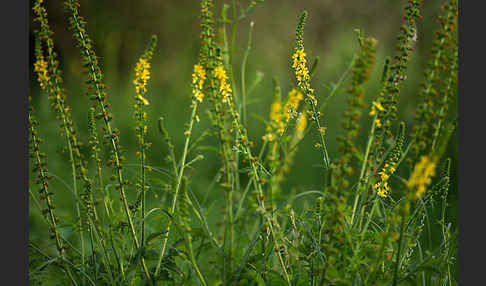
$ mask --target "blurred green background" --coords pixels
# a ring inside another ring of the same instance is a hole
[[[192,66],[196,63],[199,49],[199,1],[92,1],[81,1],[80,11],[88,23],[88,32],[94,41],[95,49],[102,62],[109,101],[115,116],[113,124],[121,130],[121,142],[127,161],[127,174],[134,182],[136,171],[136,141],[133,118],[134,90],[132,83],[135,64],[153,34],[157,34],[159,39],[152,63],[152,73],[147,94],[149,119],[148,136],[153,145],[148,156],[150,165],[165,167],[167,148],[157,129],[157,119],[162,116],[174,141],[178,155],[182,151],[184,124],[188,121],[191,92],[190,86]],[[241,61],[247,44],[249,22],[254,21],[253,41],[247,66],[247,83],[252,84],[258,71],[264,74],[261,84],[249,95],[248,118],[249,137],[255,142],[255,153],[260,148],[265,127],[253,114],[267,118],[272,97],[272,77],[277,77],[285,97],[294,81],[290,60],[295,41],[295,30],[299,14],[305,9],[310,12],[304,35],[307,54],[312,58],[319,56],[320,62],[312,83],[322,101],[330,92],[325,86],[336,83],[349,64],[352,56],[359,48],[354,29],[358,28],[378,40],[376,64],[372,70],[371,79],[366,85],[365,98],[367,106],[362,118],[362,131],[359,145],[363,150],[370,124],[367,112],[370,103],[376,96],[385,57],[393,53],[406,1],[370,0],[271,1],[267,0],[245,19],[238,23],[233,66],[237,94],[241,89]],[[73,117],[79,131],[78,137],[87,145],[87,112],[90,102],[85,95],[87,91],[79,51],[75,46],[61,1],[46,0],[50,23],[56,48],[63,70],[68,103],[73,107]],[[59,132],[59,123],[51,111],[46,93],[40,90],[31,65],[30,72],[31,85],[30,90],[37,116],[41,123],[40,136],[46,140],[42,147],[48,154],[49,170],[55,177],[52,183],[61,220],[71,215],[73,206],[69,189],[71,181],[67,152],[63,152],[64,139]],[[411,130],[413,114],[418,101],[417,95],[432,43],[442,0],[433,0],[424,2],[422,11],[423,19],[417,24],[418,34],[415,53],[411,56],[408,74],[400,98],[400,116]],[[320,155],[313,145],[314,138],[311,133],[300,145],[293,168],[284,186],[286,193],[294,187],[297,192],[322,188],[322,173],[318,166]],[[221,163],[215,152],[197,149],[191,156],[201,153],[206,159],[198,163],[196,169],[190,170],[193,190],[207,208],[213,200],[223,197],[217,192],[206,193],[207,188]],[[326,135],[331,158],[337,155],[336,136],[341,135],[340,123],[344,108],[346,94],[342,93],[331,99],[323,115],[324,125],[328,127]],[[457,226],[457,132],[449,145],[448,156],[453,158],[453,179],[449,199],[448,218]],[[39,212],[31,205],[30,237],[37,241],[46,239],[44,224],[40,220]],[[201,120],[193,133],[197,135],[210,126],[205,112],[207,104],[199,112]],[[161,181],[153,180],[153,195],[162,195],[165,177],[161,177]],[[231,5],[231,1],[215,0],[215,17],[219,18],[224,3]],[[457,118],[455,103],[450,110],[450,118]],[[250,1],[238,1],[238,9],[247,7]],[[208,138],[203,145],[216,144],[215,140]],[[210,212],[214,216],[218,216],[220,205]],[[31,40],[31,64],[34,60],[33,44]],[[31,38],[37,26],[31,22]],[[160,206],[160,200],[154,199],[151,204]],[[86,145],[83,150],[88,154]]]

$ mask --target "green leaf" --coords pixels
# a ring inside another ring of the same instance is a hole
[[[29,276],[33,275],[44,270],[45,268],[54,263],[54,266],[58,265],[53,262],[55,262],[60,258],[56,257],[48,260],[42,263],[37,267],[33,270],[29,271]]]
[[[163,230],[165,231],[161,231],[150,234],[146,239],[146,244],[150,244],[151,241],[163,235],[163,234],[167,233],[167,230]]]

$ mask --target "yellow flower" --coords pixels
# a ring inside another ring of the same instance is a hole
[[[222,81],[227,79],[226,71],[225,70],[223,66],[217,66],[214,70],[215,77],[219,80]]]
[[[294,88],[289,92],[287,101],[284,107],[283,114],[284,119],[285,117],[285,123],[287,123],[291,116],[289,115],[298,109],[300,101],[304,98],[301,92]]]
[[[141,96],[147,92],[146,88],[148,80],[150,77],[150,64],[145,58],[141,57],[136,65],[135,70],[136,75],[134,80],[133,83],[135,85],[137,96]]]
[[[304,132],[307,126],[307,117],[305,113],[302,113],[299,117],[296,124],[295,134],[299,141],[300,140],[303,138]]]
[[[204,81],[206,78],[206,72],[202,66],[198,64],[194,65],[194,72],[197,76],[200,79]]]
[[[373,105],[372,108],[370,112],[369,113],[370,116],[374,116],[376,113],[375,107]]]
[[[372,103],[374,107],[375,107],[380,111],[384,111],[384,108],[381,104],[381,103],[374,101]]]
[[[270,142],[274,140],[275,139],[275,135],[272,133],[267,133],[266,135],[262,136],[262,138],[264,141],[268,141]]]
[[[307,62],[306,57],[306,52],[305,54],[303,47],[302,49],[296,50],[292,57],[293,61],[292,67],[295,71],[296,77],[298,82],[298,86],[304,86],[308,85],[308,82],[310,78],[309,76],[309,72],[306,65]]]
[[[416,188],[416,198],[419,198],[425,191],[427,185],[431,182],[431,178],[435,175],[436,160],[432,159],[427,156],[422,156],[419,162],[415,166],[413,171],[407,183],[407,188]]]
[[[382,125],[381,121],[379,120],[381,119],[376,119],[375,123],[378,128],[380,128]]]
[[[223,97],[223,102],[229,102],[232,91],[232,90],[229,83],[227,82],[228,78],[228,77],[224,68],[221,64],[220,66],[218,66],[214,69],[214,73],[215,77],[219,80],[220,84],[219,91]]]
[[[383,106],[379,102],[373,101],[372,103],[372,107],[370,112],[369,115],[372,116],[376,115],[376,109],[380,110],[378,111],[383,111],[385,110]]]
[[[296,110],[298,109],[300,101],[303,99],[302,93],[296,89],[293,89],[289,92],[287,100],[285,104],[282,109],[282,104],[279,98],[275,98],[274,102],[272,103],[270,112],[270,116],[271,125],[267,126],[267,130],[271,132],[276,129],[277,134],[282,135],[285,129],[286,125],[292,116],[292,114],[297,114]]]
[[[291,67],[295,68],[300,64],[302,63],[300,62],[306,63],[306,53],[305,53],[303,48],[298,50],[293,54],[292,59],[293,57],[293,66]]]
[[[317,106],[317,99],[311,94],[307,94],[307,97],[312,101],[313,105]]]
[[[46,61],[43,58],[39,58],[34,64],[34,71],[37,72],[38,78],[41,88],[45,88],[47,83],[49,80],[50,79],[48,75],[47,67],[48,65]]]
[[[230,86],[226,81],[222,81],[220,84],[220,88],[219,90],[221,93],[223,97],[223,102],[228,102],[230,96],[232,92],[232,90]]]
[[[390,192],[390,188],[387,181],[382,181],[384,182],[379,182],[375,184],[375,189],[377,189],[377,193],[380,197],[384,198],[388,196]]]
[[[381,180],[385,181],[388,180],[389,176],[386,172],[382,171],[381,170],[378,174],[380,175],[381,179]]]
[[[265,135],[263,139],[267,141],[273,141],[274,137],[275,137],[273,133],[273,132],[277,131],[276,132],[281,135],[284,131],[284,124],[282,120],[283,116],[282,111],[282,106],[279,97],[275,97],[274,101],[273,102],[270,107],[270,111],[269,115],[270,123],[266,128],[269,133]]]
[[[137,95],[137,98],[145,105],[149,105],[149,104],[148,100],[141,96],[142,95]]]
[[[205,79],[206,79],[206,72],[202,66],[198,64],[197,64],[195,65],[194,66],[194,70],[192,76],[193,91],[193,95],[197,101],[202,102],[202,101],[204,97],[204,93],[202,92]]]
[[[275,100],[271,105],[270,116],[270,120],[273,122],[279,122],[281,119],[281,104],[279,100]]]
[[[383,198],[388,196],[390,192],[390,188],[388,182],[388,181],[390,177],[396,170],[395,166],[397,162],[391,161],[386,163],[385,163],[384,167],[377,173],[380,177],[380,181],[375,184],[374,187],[377,191],[378,196],[383,197]]]

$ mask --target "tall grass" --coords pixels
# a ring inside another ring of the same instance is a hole
[[[446,149],[457,124],[448,114],[457,95],[457,0],[444,1],[429,62],[424,72],[423,84],[417,96],[420,100],[412,127],[399,120],[399,101],[417,36],[416,24],[421,18],[421,1],[409,0],[404,9],[403,24],[398,32],[396,49],[388,56],[383,67],[376,67],[378,40],[356,29],[358,48],[342,77],[326,98],[321,98],[313,78],[319,59],[310,64],[310,49],[304,49],[304,27],[310,12],[303,11],[296,22],[296,43],[287,61],[295,84],[285,92],[277,79],[273,79],[273,100],[267,117],[262,118],[266,133],[255,143],[247,122],[249,109],[248,96],[261,79],[246,85],[246,61],[251,57],[253,22],[249,26],[248,41],[241,67],[241,88],[236,86],[233,70],[237,25],[264,1],[252,1],[238,13],[237,2],[223,7],[220,20],[215,18],[213,0],[201,0],[199,58],[194,60],[189,108],[179,107],[188,116],[185,123],[177,122],[184,137],[183,146],[176,145],[164,123],[171,119],[151,113],[151,74],[151,59],[156,52],[157,36],[153,36],[133,68],[134,72],[131,108],[134,132],[137,142],[137,161],[129,162],[125,159],[117,120],[112,113],[105,84],[103,70],[76,0],[65,1],[68,24],[83,64],[89,106],[70,106],[44,2],[37,0],[33,6],[36,37],[34,71],[41,89],[46,93],[58,122],[69,159],[70,177],[61,178],[72,192],[74,213],[62,217],[63,224],[73,224],[75,237],[60,228],[56,197],[59,191],[48,183],[52,180],[43,149],[39,121],[35,119],[35,107],[30,100],[29,118],[32,176],[37,178],[30,187],[31,202],[43,216],[49,231],[44,236],[53,240],[55,248],[30,240],[30,279],[32,286],[47,283],[66,285],[425,285],[456,285],[457,229],[453,229],[446,215],[451,176],[451,159],[446,157]],[[316,148],[320,155],[311,164],[318,164],[323,184],[315,190],[283,192],[301,148]],[[219,156],[212,184],[204,185],[192,179],[204,157],[204,150],[212,150]],[[326,111],[329,99],[338,94],[347,98],[339,130],[328,130]],[[151,123],[157,123],[160,135],[168,150],[166,166],[153,166],[153,155],[147,134],[153,131]],[[373,68],[383,69],[379,92],[368,105],[363,98]],[[440,207],[440,244],[430,243],[432,214],[436,205]],[[79,132],[82,124],[73,122],[71,112],[73,108],[86,112],[87,132]],[[197,189],[217,193],[222,199],[209,203],[193,190]],[[215,205],[222,206],[216,220],[207,210]],[[329,144],[337,144],[339,152],[332,155],[328,150]],[[211,123],[208,130],[197,128],[204,119]],[[328,141],[328,132],[339,134],[337,142]],[[367,137],[366,144],[362,146],[357,139],[360,133]],[[364,130],[359,127],[369,118],[372,123]],[[305,202],[304,208],[295,207],[296,200]],[[135,165],[135,173],[126,170]],[[78,134],[89,134],[87,140]]]

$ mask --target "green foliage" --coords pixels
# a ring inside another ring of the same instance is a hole
[[[130,123],[135,132],[121,137],[111,106],[122,99],[108,97],[101,65],[80,10],[79,1],[65,0],[69,26],[80,54],[85,76],[89,105],[69,105],[59,60],[55,50],[47,11],[42,0],[37,0],[33,7],[36,31],[34,72],[42,90],[47,93],[69,161],[52,162],[69,169],[59,177],[47,169],[47,156],[41,143],[39,122],[34,116],[34,103],[29,99],[30,156],[33,168],[30,190],[33,217],[39,212],[48,231],[32,234],[29,245],[29,275],[32,285],[54,284],[95,285],[456,285],[457,229],[450,222],[448,197],[453,185],[452,162],[447,148],[457,124],[447,116],[457,97],[457,0],[450,0],[444,4],[422,86],[414,124],[406,130],[404,122],[395,123],[399,118],[399,101],[417,36],[416,23],[421,17],[421,1],[409,0],[404,9],[403,23],[398,34],[395,55],[385,59],[378,95],[372,99],[369,113],[365,111],[365,93],[378,60],[378,41],[357,29],[357,49],[346,70],[324,100],[311,83],[319,66],[319,56],[311,66],[304,45],[304,26],[312,10],[303,12],[297,22],[296,40],[289,70],[294,72],[296,86],[286,87],[274,76],[268,116],[254,115],[264,123],[265,135],[257,139],[245,113],[253,111],[249,95],[264,79],[258,71],[252,84],[245,84],[246,63],[251,46],[254,23],[250,23],[248,43],[241,66],[241,89],[235,82],[235,42],[238,25],[265,1],[252,1],[238,10],[237,1],[232,2],[233,16],[227,16],[228,5],[223,6],[221,19],[215,19],[213,0],[201,0],[199,20],[201,24],[199,58],[194,60],[189,108],[177,107],[186,118],[185,124],[163,115],[154,129],[153,106],[157,99],[149,84],[153,70],[152,62],[157,54],[157,37],[153,36],[134,67],[130,103],[133,108]],[[289,178],[295,172],[300,150],[317,149],[323,156],[308,165],[305,171],[318,176],[319,188],[308,190],[309,183],[302,179],[296,187]],[[347,105],[340,114],[341,130],[328,130],[330,116],[324,112],[333,97],[341,93]],[[127,151],[139,157],[133,161],[122,156],[122,139],[135,141],[136,147]],[[74,213],[59,200],[64,189],[71,190]],[[330,131],[337,134],[337,154],[328,151]],[[82,121],[73,119],[78,108],[87,124],[86,132]],[[164,154],[154,153],[152,144],[164,146]],[[158,157],[166,158],[166,165],[157,167]],[[167,124],[180,126],[175,135]],[[159,137],[156,141],[151,134],[157,128]],[[227,38],[226,25],[231,26],[231,35]],[[365,123],[370,131],[361,129]],[[205,180],[199,174],[208,174]]]

